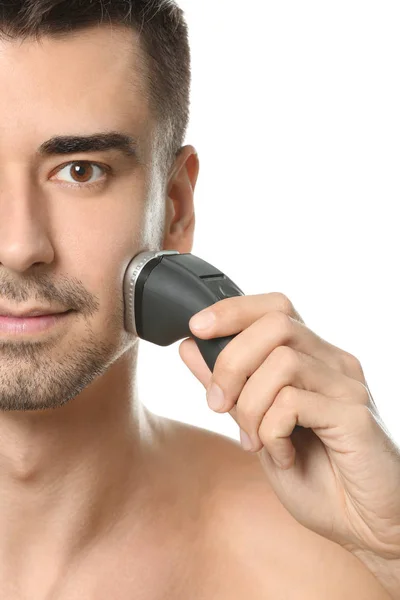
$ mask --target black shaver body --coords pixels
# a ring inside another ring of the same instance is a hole
[[[125,329],[145,340],[161,346],[167,346],[181,339],[190,337],[194,339],[207,365],[212,373],[218,355],[236,335],[203,340],[193,335],[188,324],[193,315],[213,304],[225,298],[244,295],[237,285],[223,273],[207,262],[189,253],[184,254],[168,251],[147,251],[137,255],[128,265],[124,279],[125,317]]]

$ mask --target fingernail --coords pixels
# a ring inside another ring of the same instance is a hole
[[[247,451],[251,450],[253,446],[250,438],[247,433],[240,428],[240,438],[243,449]]]
[[[213,383],[210,389],[207,394],[207,400],[209,407],[213,410],[220,410],[224,406],[225,400],[223,392],[221,388],[215,383]]]
[[[209,311],[204,311],[206,312],[201,312],[192,317],[190,321],[190,327],[196,329],[200,330],[201,329],[205,329],[209,327],[215,323],[216,318],[214,313]]]

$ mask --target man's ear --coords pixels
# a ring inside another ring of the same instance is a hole
[[[178,154],[170,175],[167,187],[167,200],[165,226],[164,229],[165,233],[163,249],[177,250],[181,253],[186,253],[191,252],[193,245],[194,229],[195,225],[194,192],[199,172],[199,161],[197,153],[193,146],[188,145],[181,148]]]

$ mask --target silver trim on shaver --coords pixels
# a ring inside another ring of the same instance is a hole
[[[134,304],[136,283],[142,270],[148,262],[156,257],[164,255],[170,255],[181,254],[177,251],[173,250],[164,250],[160,251],[146,251],[141,253],[134,257],[127,267],[124,279],[125,316],[125,329],[137,336],[137,333],[135,319],[135,308]]]

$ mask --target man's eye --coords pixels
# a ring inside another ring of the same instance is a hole
[[[99,183],[99,179],[91,180],[96,174],[96,170],[101,172],[106,172],[107,168],[96,163],[85,161],[75,161],[70,163],[69,163],[57,172],[57,179],[60,180],[60,174],[64,173],[67,178],[63,180],[75,184],[71,187],[88,186]]]

